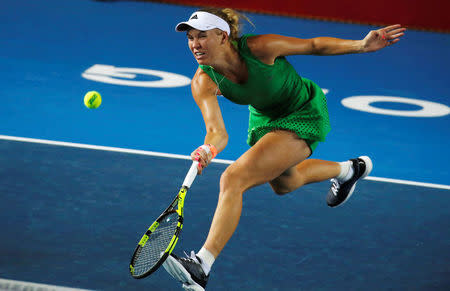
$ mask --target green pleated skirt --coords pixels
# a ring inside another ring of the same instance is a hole
[[[276,130],[285,130],[293,132],[297,134],[299,138],[304,139],[310,147],[313,152],[319,143],[324,141],[331,128],[329,118],[326,98],[321,88],[313,82],[307,79],[302,78],[304,86],[305,86],[309,95],[307,100],[298,110],[287,115],[275,118],[267,116],[262,113],[250,105],[248,110],[250,110],[248,136],[247,143],[252,146],[267,133]]]

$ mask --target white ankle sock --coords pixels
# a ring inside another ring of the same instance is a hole
[[[338,176],[336,176],[336,179],[340,182],[345,182],[347,181],[353,176],[354,172],[353,165],[351,161],[346,161],[344,162],[340,162],[339,165],[341,166],[341,170]]]
[[[213,254],[205,248],[203,246],[198,253],[195,255],[198,256],[201,260],[201,265],[206,275],[208,275],[215,260],[215,258]]]

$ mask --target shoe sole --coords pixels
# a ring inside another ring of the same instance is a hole
[[[339,206],[345,203],[352,195],[356,186],[358,180],[362,179],[369,175],[371,173],[373,166],[371,159],[367,156],[361,156],[357,159],[359,159],[363,160],[366,166],[365,170],[363,174],[355,183],[350,190],[348,195],[345,200],[341,203],[336,206]]]
[[[194,281],[189,273],[176,259],[171,256],[170,255],[164,263],[163,266],[165,269],[171,276],[179,281],[184,284],[189,285],[190,290],[189,288],[188,290],[202,291],[206,290]]]
[[[184,290],[189,291],[201,291],[206,290],[201,287],[202,286],[191,285],[187,285],[183,284],[182,287]]]

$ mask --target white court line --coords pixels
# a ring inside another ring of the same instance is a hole
[[[50,145],[70,147],[89,149],[117,152],[150,156],[165,157],[170,158],[191,160],[190,156],[184,155],[173,154],[131,149],[112,147],[92,145],[67,142],[54,141],[39,139],[19,137],[0,135],[0,139],[14,141],[45,144]],[[408,185],[449,190],[450,190],[450,185],[435,184],[396,179],[369,176],[364,179],[375,181]],[[224,164],[230,164],[234,162],[233,160],[214,159],[212,162]]]
[[[21,281],[2,279],[0,277],[0,291],[89,291],[86,289],[82,289],[66,287],[51,285],[35,283]]]

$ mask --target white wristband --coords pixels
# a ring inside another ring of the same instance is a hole
[[[210,156],[211,152],[210,148],[206,145],[203,145],[199,147],[203,149],[207,152],[208,156],[209,154]]]

